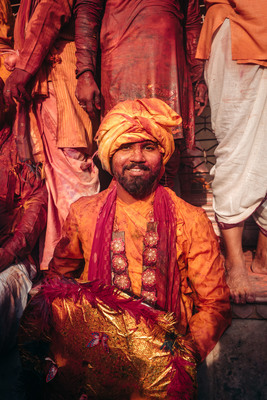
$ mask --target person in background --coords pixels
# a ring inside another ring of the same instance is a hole
[[[44,182],[41,178],[38,166],[28,163],[21,163],[18,158],[14,136],[11,129],[14,113],[6,109],[3,99],[3,92],[4,82],[0,77],[0,161],[1,165],[0,178],[0,333],[0,354],[6,353],[15,345],[19,321],[26,306],[34,278],[38,276],[39,265],[38,240],[46,225],[47,209],[47,192]]]
[[[132,100],[138,98],[158,98],[164,101],[182,117],[183,123],[172,128],[175,141],[175,151],[166,166],[166,171],[163,178],[164,185],[173,188],[179,166],[181,147],[192,151],[195,141],[195,131],[194,118],[195,110],[200,114],[203,110],[207,102],[206,87],[203,76],[203,62],[194,58],[201,26],[201,17],[198,0],[179,1],[175,0],[124,0],[119,3],[113,0],[77,0],[74,8],[75,20],[75,39],[77,50],[77,83],[76,96],[92,118],[100,107],[102,117],[118,103],[124,100]],[[99,72],[97,62],[97,54],[100,41],[101,68]],[[100,74],[101,93],[96,83]]]
[[[62,225],[66,217],[71,203],[81,196],[94,194],[98,192],[99,188],[98,172],[90,158],[94,153],[92,124],[87,114],[79,105],[74,93],[76,85],[75,70],[75,62],[74,23],[72,15],[73,2],[66,0],[55,1],[49,0],[22,0],[15,23],[14,36],[14,48],[17,54],[5,59],[6,66],[12,71],[6,82],[4,92],[6,104],[12,107],[17,101],[17,112],[14,130],[17,140],[19,156],[22,161],[32,160],[43,165],[42,176],[45,176],[48,193],[48,215],[43,257],[41,265],[42,270],[47,268],[49,262],[52,257],[55,246],[60,237]],[[25,144],[32,150],[25,149]]]
[[[16,343],[16,338],[19,321],[28,300],[28,295],[32,287],[32,282],[38,274],[39,265],[38,240],[46,225],[47,207],[47,192],[39,173],[41,168],[32,163],[21,163],[18,157],[15,137],[12,132],[12,128],[14,117],[14,108],[5,106],[3,95],[4,82],[10,74],[5,65],[5,58],[9,55],[14,55],[12,44],[14,19],[9,1],[0,0],[0,127],[0,258],[0,351],[2,355],[10,351]]]
[[[254,273],[267,274],[267,202],[266,198],[267,188],[267,130],[267,38],[266,33],[267,13],[265,0],[251,2],[224,0],[220,1],[212,0],[206,0],[207,13],[200,38],[196,57],[206,61],[205,72],[205,78],[208,85],[212,127],[215,133],[218,143],[215,153],[216,163],[211,172],[213,176],[212,186],[214,198],[214,207],[218,222],[221,229],[226,251],[227,282],[230,288],[233,301],[237,303],[253,302],[255,298],[248,276],[242,245],[242,235],[246,219],[252,215],[259,228],[258,244],[251,268]]]

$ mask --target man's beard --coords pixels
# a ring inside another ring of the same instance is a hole
[[[155,190],[160,179],[160,175],[162,164],[161,162],[158,167],[152,171],[150,168],[144,165],[136,163],[132,163],[123,167],[122,174],[118,174],[114,173],[115,178],[126,191],[136,199],[138,200],[146,198],[148,196]],[[131,176],[126,177],[124,173],[126,169],[129,170],[135,167],[146,171],[150,171],[149,177],[139,176]]]

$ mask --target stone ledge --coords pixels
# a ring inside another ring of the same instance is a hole
[[[235,319],[266,319],[267,321],[267,303],[254,303],[252,304],[232,304],[232,317]]]

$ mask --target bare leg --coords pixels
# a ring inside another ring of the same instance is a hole
[[[267,236],[266,236],[260,231],[259,233],[257,247],[255,257],[252,264],[252,271],[255,273],[263,274],[267,274]]]
[[[226,258],[225,262],[226,270],[226,280],[229,287],[232,300],[236,303],[240,303],[253,302],[255,298],[254,294],[248,279],[248,274],[245,263],[245,259],[242,247],[242,236],[244,225],[243,223],[231,228],[222,230],[222,233],[225,245],[226,251]]]

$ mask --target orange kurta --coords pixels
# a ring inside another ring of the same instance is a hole
[[[47,96],[47,80],[51,80],[54,86],[57,103],[57,146],[60,148],[66,147],[83,148],[90,156],[93,152],[93,143],[91,122],[88,115],[80,106],[75,96],[76,81],[75,72],[76,59],[75,55],[74,30],[74,22],[72,14],[73,0],[62,0],[58,1],[48,0],[41,0],[37,1],[33,14],[28,11],[32,6],[32,0],[22,0],[20,6],[15,26],[14,35],[15,42],[13,47],[20,52],[16,65],[17,68],[24,70],[35,76],[35,84],[32,94],[36,96]],[[40,140],[39,133],[35,132],[36,126],[33,125],[31,135],[36,136]],[[36,148],[36,153],[40,151],[41,143]],[[44,33],[44,24],[46,30]]]
[[[71,203],[81,196],[96,193],[99,189],[98,176],[97,172],[82,171],[80,167],[82,162],[93,153],[92,125],[88,115],[80,106],[75,96],[76,81],[75,72],[76,59],[75,55],[73,5],[73,0],[22,0],[16,20],[14,31],[14,48],[20,52],[15,67],[32,74],[32,103],[28,110],[23,103],[18,104],[14,132],[18,139],[20,160],[27,160],[32,156],[25,150],[27,141],[23,138],[30,136],[33,157],[35,161],[43,163],[47,186],[49,194],[47,228],[41,269],[45,269],[52,257],[54,248],[60,238],[61,228],[66,217]],[[76,160],[73,151],[64,148],[79,149]]]
[[[231,29],[232,51],[232,58],[239,63],[252,63],[267,66],[267,37],[266,33],[267,19],[267,15],[266,0],[260,0],[255,1],[247,0],[218,0],[205,0],[207,12],[199,40],[196,58],[203,59],[208,59],[210,54],[212,39],[215,32],[221,25],[226,18],[230,18]]]
[[[181,306],[180,329],[183,334],[187,333],[188,326],[194,339],[202,360],[210,352],[223,332],[230,322],[230,315],[229,292],[225,282],[224,271],[218,243],[211,224],[203,210],[187,204],[170,190],[166,189],[174,202],[177,212],[177,254],[178,266],[181,276],[181,295],[180,300]],[[56,249],[54,258],[50,264],[50,275],[61,273],[69,277],[80,277],[85,282],[88,278],[88,270],[97,219],[101,207],[105,201],[109,190],[95,196],[82,198],[73,204],[64,228],[63,236]],[[132,231],[132,227],[125,232],[126,253],[132,275],[140,273],[141,254],[136,255],[136,263],[134,267],[130,264],[135,263],[135,258],[133,250],[135,244],[129,244],[131,239],[127,238],[128,233]],[[119,200],[117,206],[119,210],[124,208],[122,216],[128,211]],[[136,237],[139,248],[143,242],[142,233]],[[140,281],[133,286],[137,294],[140,289]],[[146,205],[145,214],[149,209],[150,199]],[[193,316],[193,302],[197,311]],[[124,226],[127,222],[118,220]],[[131,247],[129,253],[126,246]],[[135,208],[133,215],[137,212]]]

